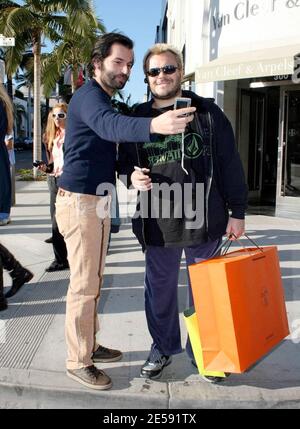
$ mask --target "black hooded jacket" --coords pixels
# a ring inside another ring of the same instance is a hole
[[[184,168],[189,172],[188,177],[184,172],[181,165],[182,153],[180,144],[181,136],[157,136],[152,143],[138,144],[131,143],[120,145],[118,167],[119,177],[126,176],[128,188],[131,184],[130,178],[135,166],[150,169],[150,176],[153,183],[183,184],[191,182],[194,189],[196,183],[204,183],[204,221],[202,225],[194,229],[186,229],[186,220],[184,216],[180,219],[171,218],[167,219],[148,217],[140,216],[132,218],[133,230],[144,250],[149,245],[168,247],[187,247],[201,244],[209,239],[214,240],[221,238],[226,232],[229,215],[237,219],[244,219],[247,205],[247,189],[242,164],[236,146],[233,132],[230,122],[219,107],[215,104],[213,99],[206,99],[188,91],[183,91],[182,96],[192,98],[192,106],[198,107],[195,117],[185,135],[185,147]],[[162,113],[152,108],[153,101],[139,105],[135,113],[135,116],[152,117],[156,114]],[[151,193],[141,193],[141,202],[146,198],[151,201]],[[198,198],[198,194],[193,193],[193,199]],[[140,213],[140,205],[136,209]]]

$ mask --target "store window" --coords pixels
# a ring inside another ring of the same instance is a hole
[[[285,94],[285,125],[284,134],[285,140],[283,145],[284,147],[284,153],[282,177],[283,178],[282,187],[282,195],[285,196],[300,197],[300,90],[287,90]]]

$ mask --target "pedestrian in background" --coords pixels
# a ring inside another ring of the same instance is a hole
[[[7,308],[7,304],[6,299],[14,296],[20,289],[24,284],[29,282],[33,277],[33,273],[24,267],[7,248],[0,243],[0,257],[1,261],[0,284],[0,310],[3,310]],[[3,274],[2,269],[7,270],[12,280],[12,285],[3,298]]]
[[[57,182],[63,170],[64,158],[64,149],[65,131],[67,115],[67,105],[64,103],[59,103],[54,106],[49,114],[45,134],[45,139],[47,146],[47,151],[49,154],[49,160],[48,164],[42,163],[36,168],[47,173],[48,175],[48,184],[50,192],[50,210],[52,222],[52,242],[55,259],[47,269],[46,267],[46,272],[52,272],[64,270],[69,268],[66,245],[64,239],[59,230],[56,219],[55,205],[58,189]]]
[[[12,104],[2,84],[0,84],[0,213],[10,213],[11,199],[11,184],[10,165],[8,151],[5,142],[5,135],[12,133],[13,121],[13,111]],[[22,266],[8,250],[4,246],[0,244],[0,311],[7,309],[7,303],[6,298],[14,295],[20,288],[23,284],[31,280],[33,276],[33,274]],[[8,270],[13,281],[12,287],[4,297],[3,272],[3,268]]]
[[[47,138],[47,124],[51,122],[50,121],[52,116],[52,110],[50,110],[48,114],[47,120],[46,122],[44,131],[42,135],[42,143],[44,147],[47,163],[48,165],[50,162],[51,154],[48,149]],[[53,202],[53,198],[51,196],[51,188],[52,180],[50,175],[47,175],[47,181],[50,197],[50,210],[51,226],[53,221],[53,216],[55,212],[55,199]],[[52,234],[51,236],[44,240],[47,244],[52,244],[53,240],[52,239]],[[52,233],[52,229],[51,227],[51,231]]]
[[[1,129],[0,140],[0,226],[6,226],[10,221],[10,214],[12,197],[11,192],[11,181],[10,164],[9,155],[5,141],[5,136],[12,134],[13,130],[13,109],[11,101],[2,83],[0,85],[0,125]]]

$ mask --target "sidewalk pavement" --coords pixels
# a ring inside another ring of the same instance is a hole
[[[0,239],[20,261],[35,273],[34,279],[22,288],[17,295],[9,300],[9,309],[0,313],[0,408],[56,408],[137,409],[267,408],[300,408],[300,221],[263,216],[247,216],[247,230],[260,245],[277,245],[279,249],[290,327],[292,335],[247,373],[240,375],[232,375],[223,385],[211,385],[201,380],[184,353],[175,356],[172,365],[166,368],[160,381],[147,381],[139,377],[140,366],[147,357],[151,341],[147,328],[144,311],[143,292],[144,258],[139,246],[131,231],[130,223],[122,225],[121,232],[112,236],[112,242],[107,261],[99,311],[101,328],[100,343],[106,346],[121,349],[125,356],[120,362],[101,365],[113,379],[113,387],[110,391],[97,392],[84,387],[65,376],[65,361],[66,351],[64,335],[65,303],[69,272],[45,273],[44,269],[53,261],[52,246],[43,242],[50,235],[49,198],[46,182],[17,182],[17,204],[12,211],[12,224],[0,228]],[[186,274],[182,263],[179,292],[180,312],[186,308]],[[10,286],[10,278],[5,273],[4,282],[6,288]],[[186,331],[182,320],[183,345],[185,343]]]

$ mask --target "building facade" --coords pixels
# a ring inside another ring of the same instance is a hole
[[[182,51],[185,62],[185,79],[184,86],[205,97],[214,97],[231,121],[248,181],[250,202],[255,205],[274,207],[278,216],[300,218],[300,25],[300,1],[289,0],[163,0],[161,24],[157,32],[157,40],[171,43]]]

